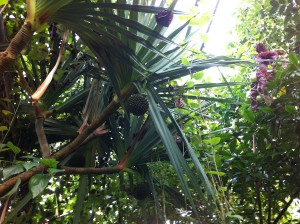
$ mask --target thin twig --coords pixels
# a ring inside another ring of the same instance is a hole
[[[0,223],[4,223],[3,222],[5,218],[5,214],[6,216],[8,206],[10,199],[9,197],[4,203],[4,205],[1,216],[0,221]]]

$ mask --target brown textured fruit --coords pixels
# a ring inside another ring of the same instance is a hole
[[[149,105],[147,99],[143,96],[139,94],[132,94],[128,99],[126,103],[126,109],[131,113],[134,115],[138,116],[142,115],[146,113],[149,107]]]
[[[151,191],[148,185],[146,184],[148,183],[141,183],[137,184],[133,189],[132,194],[137,200],[143,200],[147,198],[151,195]]]

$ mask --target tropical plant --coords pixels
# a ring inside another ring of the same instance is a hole
[[[57,223],[68,220],[77,223],[104,220],[110,222],[141,221],[154,220],[161,222],[166,219],[214,222],[218,219],[218,199],[201,163],[201,149],[191,147],[178,122],[190,122],[193,117],[176,109],[175,104],[191,86],[174,86],[172,81],[187,75],[200,76],[199,71],[212,67],[233,64],[241,62],[224,57],[208,58],[199,53],[195,54],[188,64],[182,64],[181,55],[191,53],[187,48],[187,43],[179,44],[176,38],[189,25],[188,20],[167,35],[166,27],[171,19],[172,13],[180,13],[173,9],[177,1],[173,1],[166,10],[164,1],[85,1],[81,0],[53,1],[30,0],[24,5],[18,1],[10,3],[7,7],[14,10],[18,7],[27,9],[27,15],[23,26],[10,22],[11,30],[8,34],[9,43],[7,49],[0,53],[1,97],[1,127],[2,139],[1,143],[2,161],[5,166],[0,191],[2,203],[2,222],[25,222],[40,223],[49,220]],[[149,107],[148,112],[140,116],[135,116],[128,111],[127,100],[133,93],[146,96]],[[198,112],[211,101],[233,102],[233,100],[191,95],[183,96],[187,99],[202,99]],[[195,84],[192,89],[236,85],[242,84],[225,82],[220,84]],[[172,208],[183,209],[189,214],[184,218],[180,212],[172,213]],[[161,171],[165,171],[164,178],[170,176],[170,181],[163,182],[159,179]],[[137,203],[143,210],[138,215],[134,214]],[[169,211],[164,213],[164,205],[169,203]],[[19,30],[11,40],[13,28]],[[145,201],[146,197],[154,200]]]
[[[251,91],[247,96],[246,91],[240,92],[239,97],[244,99],[246,104],[252,103],[252,108],[247,105],[236,108],[232,118],[232,130],[226,141],[228,145],[216,153],[224,156],[222,161],[220,170],[227,174],[222,182],[227,184],[227,195],[235,212],[243,217],[243,223],[291,223],[298,222],[292,211],[292,203],[296,203],[299,198],[299,153],[298,116],[299,112],[298,101],[298,96],[299,87],[298,82],[299,58],[297,46],[297,33],[292,33],[288,27],[295,29],[296,23],[294,17],[299,14],[299,10],[293,1],[266,1],[260,2],[248,1],[249,5],[242,8],[239,14],[240,22],[237,27],[237,31],[241,36],[237,42],[230,45],[242,50],[237,52],[243,59],[255,58],[258,66],[248,67],[240,71],[240,75],[248,78],[251,86],[247,89]],[[222,110],[221,115],[227,110]]]

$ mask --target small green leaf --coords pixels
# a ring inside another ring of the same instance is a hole
[[[288,56],[289,56],[290,63],[296,67],[297,69],[298,67],[298,60],[297,56],[294,52],[290,52]]]
[[[202,42],[206,43],[209,39],[209,36],[206,34],[202,34],[204,33],[200,34],[200,38]]]
[[[285,105],[285,111],[291,114],[293,114],[297,113],[297,111],[295,107],[296,106],[290,105]]]
[[[192,81],[190,81],[186,83],[186,85],[189,89],[190,88],[194,86],[194,82]]]
[[[216,145],[220,142],[221,138],[219,137],[214,137],[212,138],[203,140],[205,143],[213,145]]]
[[[249,110],[245,108],[243,111],[243,115],[246,120],[252,123],[254,123],[255,119],[254,116],[254,112],[251,110]]]
[[[44,164],[49,166],[51,168],[56,168],[58,163],[59,162],[54,159],[48,159],[44,158],[39,161]]]
[[[203,71],[198,71],[200,72],[196,72],[196,73],[192,75],[192,79],[193,78],[197,80],[201,80],[204,76],[205,75]]]
[[[17,164],[12,166],[11,166],[3,169],[3,179],[6,179],[11,176],[19,173],[23,172],[24,170],[23,166],[21,164]]]
[[[10,111],[6,110],[2,110],[2,112],[4,115],[8,115],[12,114]]]
[[[183,57],[181,59],[183,65],[188,66],[186,65],[190,65],[190,63],[187,58]]]
[[[0,131],[2,132],[3,131],[7,131],[8,130],[7,126],[0,126]]]
[[[21,183],[21,179],[18,179],[15,184],[13,188],[6,194],[0,198],[0,200],[2,200],[6,199],[12,195],[16,192],[17,192],[18,188]]]
[[[195,103],[189,103],[189,106],[192,108],[198,108],[199,106],[199,104]]]
[[[7,145],[6,143],[7,147],[8,147],[16,154],[20,153],[21,151],[21,149],[13,144],[13,143],[9,141],[8,143],[7,141]]]
[[[223,176],[227,173],[216,171],[206,171],[207,174],[217,175],[219,176]]]
[[[7,3],[9,1],[7,0],[0,0],[0,5],[3,5]]]
[[[32,176],[29,182],[29,187],[30,191],[32,194],[33,198],[34,198],[39,194],[46,188],[51,177],[50,175],[46,174],[37,174],[33,176]]]

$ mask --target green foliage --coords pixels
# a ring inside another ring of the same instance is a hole
[[[124,1],[78,1],[56,3],[51,10],[51,23],[44,26],[33,36],[32,43],[24,51],[16,66],[22,71],[19,79],[14,80],[14,98],[21,106],[15,109],[17,118],[5,142],[9,140],[22,150],[14,157],[18,164],[5,168],[5,179],[24,171],[33,171],[42,164],[47,166],[48,174],[34,174],[28,183],[22,184],[11,206],[16,209],[7,215],[7,222],[58,223],[85,223],[89,222],[116,223],[141,223],[155,220],[159,223],[170,221],[182,222],[223,223],[242,219],[254,221],[241,211],[236,203],[240,199],[253,200],[255,192],[251,189],[250,195],[244,195],[246,188],[240,183],[264,183],[264,173],[271,171],[271,163],[256,167],[252,165],[264,161],[263,156],[282,167],[273,145],[263,136],[268,136],[269,124],[276,124],[277,110],[267,106],[261,106],[259,114],[254,114],[249,108],[249,100],[245,97],[246,83],[241,76],[226,77],[222,74],[222,82],[210,83],[203,71],[212,67],[231,66],[242,63],[252,66],[249,62],[227,57],[208,57],[202,52],[198,53],[189,51],[187,40],[178,39],[188,26],[189,20],[169,32],[156,24],[154,15],[163,9],[164,1],[155,1],[151,4],[144,0]],[[56,62],[65,25],[70,31],[62,61],[45,95],[37,105],[45,115],[44,129],[52,156],[69,146],[98,118],[102,116],[112,102],[120,102],[121,107],[110,112],[106,122],[87,137],[83,143],[75,145],[77,149],[57,160],[53,158],[41,158],[40,147],[34,128],[35,124],[34,111],[30,103],[30,95],[43,81]],[[132,93],[146,95],[150,105],[150,112],[140,116],[129,114],[123,101]],[[297,93],[292,93],[294,82],[286,83],[279,76],[291,75],[283,72],[274,78],[276,83],[272,83],[275,97],[283,85],[296,100]],[[282,123],[287,116],[298,116],[298,110],[292,101],[283,106]],[[263,152],[260,156],[251,152],[253,133],[257,138],[258,145]],[[14,2],[9,7],[21,22],[24,18],[17,13],[20,2]],[[136,193],[137,186],[147,184],[147,194],[142,197]],[[37,13],[43,13],[53,2],[41,1],[42,6],[37,8]],[[296,77],[296,55],[291,55],[293,62],[288,69]],[[114,174],[108,172],[98,175],[92,172],[120,168],[122,172]],[[8,21],[11,36],[18,25]],[[207,22],[209,18],[205,13],[197,23]],[[5,161],[10,161],[12,151],[3,156]],[[176,0],[170,4],[169,10],[173,10]],[[229,193],[235,201],[227,202]],[[276,100],[281,104],[284,94]],[[230,126],[236,118],[235,129]],[[282,136],[273,136],[280,142]],[[279,180],[272,177],[275,184]],[[285,179],[281,184],[287,186]]]
[[[34,198],[42,192],[43,192],[45,188],[46,188],[51,177],[50,175],[46,174],[37,174],[32,177],[31,178],[29,182],[29,188],[33,198]]]
[[[265,44],[269,50],[274,49],[283,49],[286,53],[272,65],[275,76],[267,81],[267,90],[261,94],[258,111],[254,113],[248,105],[236,108],[233,113],[228,113],[224,110],[220,113],[222,117],[230,115],[229,120],[232,119],[232,129],[228,131],[231,135],[225,137],[223,147],[218,149],[217,153],[220,158],[220,170],[227,174],[222,180],[227,185],[227,193],[231,198],[231,204],[234,211],[242,217],[242,223],[256,223],[258,219],[260,223],[280,223],[297,222],[293,216],[290,209],[292,200],[299,199],[299,162],[299,134],[298,130],[299,123],[298,119],[299,113],[298,101],[299,87],[299,54],[297,41],[296,22],[295,18],[299,16],[298,5],[289,1],[281,1],[273,0],[260,2],[250,1],[242,7],[238,14],[240,21],[236,29],[239,35],[239,39],[236,43],[232,43],[229,48],[234,47],[230,50],[238,49],[236,56],[244,58],[250,58],[256,56],[255,47],[258,42]],[[246,77],[258,68],[248,67],[240,70],[240,74]],[[235,92],[240,99],[244,98],[246,103],[250,102],[244,90],[239,93]]]

